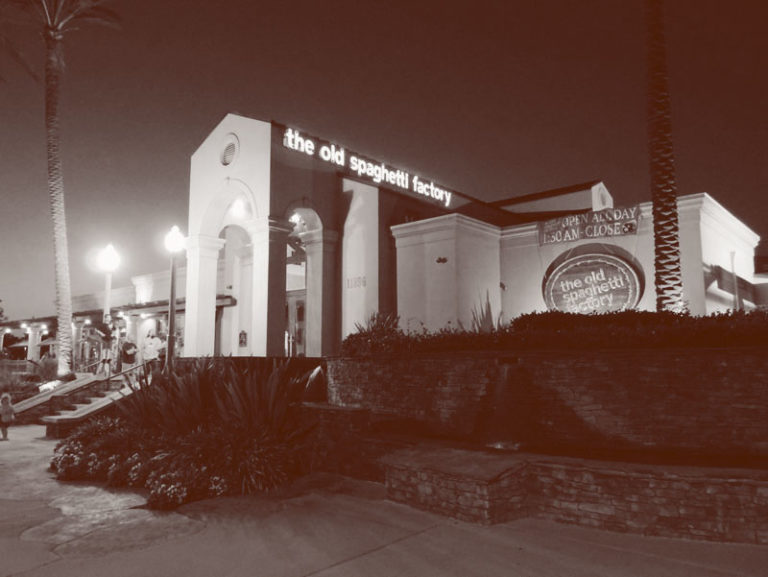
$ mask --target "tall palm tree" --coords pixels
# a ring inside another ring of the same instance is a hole
[[[72,345],[72,312],[67,235],[60,147],[60,131],[59,112],[60,88],[65,66],[63,40],[66,34],[77,29],[82,24],[116,25],[119,21],[118,15],[104,5],[109,0],[0,0],[8,6],[12,6],[25,16],[41,31],[45,45],[45,119],[46,125],[48,189],[53,228],[57,319],[58,323],[57,339],[58,373],[62,377],[71,373]]]
[[[655,282],[657,310],[680,312],[684,310],[680,256],[677,196],[671,121],[671,111],[663,18],[663,0],[646,0],[646,19],[648,34],[648,130],[655,254]]]

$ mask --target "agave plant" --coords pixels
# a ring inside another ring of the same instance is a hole
[[[489,294],[487,291],[485,301],[480,305],[479,309],[475,306],[472,310],[472,331],[476,333],[489,333],[501,329],[503,324],[501,312],[496,318],[493,314],[489,298]]]
[[[276,488],[304,471],[300,465],[305,447],[303,442],[313,425],[300,409],[308,374],[296,363],[247,364],[208,359],[189,364],[173,374],[155,375],[151,383],[144,382],[118,404],[119,418],[88,425],[59,445],[51,465],[59,478],[96,480],[145,487],[149,490],[148,505],[155,508],[172,508],[192,500],[231,494],[247,494]]]

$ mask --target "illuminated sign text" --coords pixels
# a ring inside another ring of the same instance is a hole
[[[283,134],[283,145],[288,149],[314,157],[339,167],[350,175],[360,179],[368,180],[376,184],[388,184],[417,195],[422,196],[446,208],[450,208],[452,192],[438,186],[431,181],[427,180],[403,170],[394,168],[383,163],[370,160],[359,155],[348,151],[338,145],[305,135],[294,129],[288,127]]]
[[[544,288],[544,297],[548,308],[565,312],[586,314],[612,312],[634,308],[640,297],[639,291],[640,287],[639,279],[633,267],[623,260],[612,255],[588,254],[567,259],[554,270],[546,281]]]
[[[580,214],[570,215],[549,220],[539,224],[539,244],[541,245],[575,241],[583,239],[619,236],[637,233],[638,217],[638,206],[629,208],[614,208]]]

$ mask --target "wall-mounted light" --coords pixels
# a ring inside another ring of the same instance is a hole
[[[448,262],[448,259],[445,257],[439,257],[436,259],[436,263],[439,264],[444,264]]]

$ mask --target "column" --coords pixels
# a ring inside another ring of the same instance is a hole
[[[30,325],[28,329],[28,336],[27,359],[33,361],[39,361],[40,357],[40,347],[38,346],[41,340],[41,332],[42,330],[40,325]]]
[[[327,230],[316,230],[300,234],[306,254],[306,279],[307,291],[306,314],[306,356],[328,356],[336,353],[338,346],[338,336],[340,323],[337,304],[339,300],[337,276],[337,255],[338,233]]]
[[[189,357],[210,356],[214,354],[217,277],[217,268],[219,251],[224,245],[224,240],[217,237],[198,235],[187,238],[187,269],[184,344],[183,356]]]

